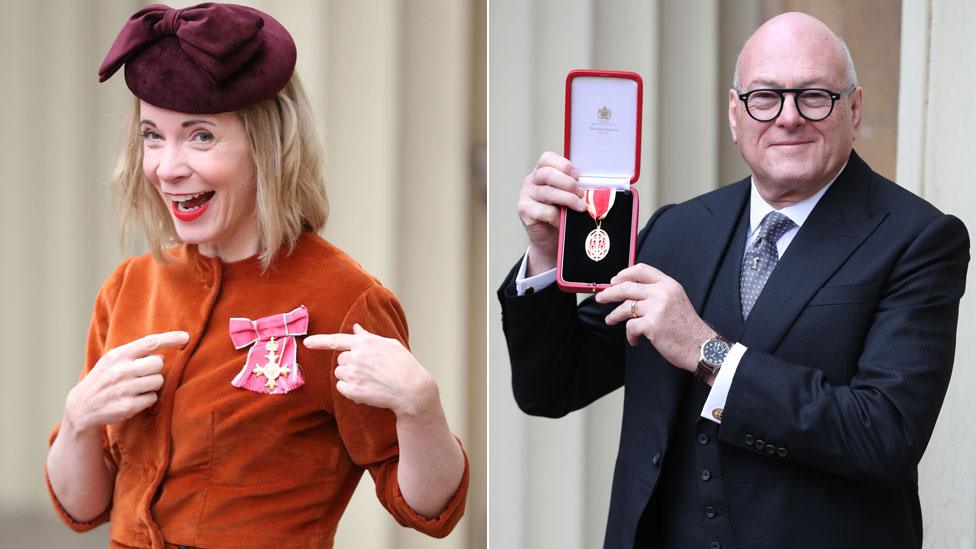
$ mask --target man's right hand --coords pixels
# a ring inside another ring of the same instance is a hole
[[[558,232],[560,212],[559,207],[564,206],[579,212],[586,212],[586,205],[582,198],[583,193],[578,184],[579,171],[569,160],[553,152],[547,151],[541,155],[533,171],[524,179],[522,188],[519,194],[518,211],[530,242],[526,272],[526,276],[530,277],[555,268],[557,260]]]
[[[100,426],[128,419],[156,402],[157,392],[163,385],[163,358],[154,352],[165,349],[186,346],[190,335],[182,330],[148,335],[110,350],[103,355],[88,374],[70,391],[67,399],[62,429],[71,429],[78,433],[89,431]]]

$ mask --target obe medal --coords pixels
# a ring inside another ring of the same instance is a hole
[[[602,222],[613,205],[616,193],[615,189],[586,189],[584,193],[584,200],[587,206],[587,211],[596,223],[596,228],[589,233],[585,242],[585,249],[587,257],[596,262],[600,261],[608,255],[610,247],[609,235],[601,228]]]
[[[289,312],[275,314],[253,320],[243,317],[230,318],[229,328],[231,341],[236,349],[249,348],[244,365],[231,382],[234,387],[264,394],[285,394],[302,386],[305,381],[297,360],[295,336],[306,335],[308,327],[308,311],[303,305]],[[262,358],[260,354],[262,348],[266,353]]]

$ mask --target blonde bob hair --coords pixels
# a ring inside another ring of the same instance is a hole
[[[256,173],[256,206],[260,232],[259,259],[266,270],[283,245],[290,255],[302,231],[318,232],[326,225],[329,207],[322,172],[322,153],[309,102],[296,73],[276,97],[237,111],[249,142]],[[139,126],[140,109],[138,97],[127,121],[120,158],[111,181],[120,234],[123,245],[129,232],[142,233],[151,252],[158,260],[165,261],[162,249],[180,243],[168,210],[158,193],[143,173],[143,141]]]

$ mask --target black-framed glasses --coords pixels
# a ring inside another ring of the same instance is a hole
[[[766,122],[774,120],[781,114],[786,94],[793,94],[794,102],[798,113],[804,118],[811,121],[818,121],[826,119],[831,113],[837,100],[841,98],[843,94],[826,89],[818,88],[769,88],[753,90],[739,95],[739,99],[745,103],[747,112],[755,121]],[[845,94],[853,90],[845,90]]]

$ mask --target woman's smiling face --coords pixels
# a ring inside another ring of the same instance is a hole
[[[182,241],[198,245],[202,254],[233,262],[257,254],[259,245],[259,228],[256,210],[256,172],[248,139],[239,116],[233,112],[203,115],[182,113],[157,107],[140,101],[140,132],[143,138],[143,172],[160,194],[172,217],[177,234]]]

